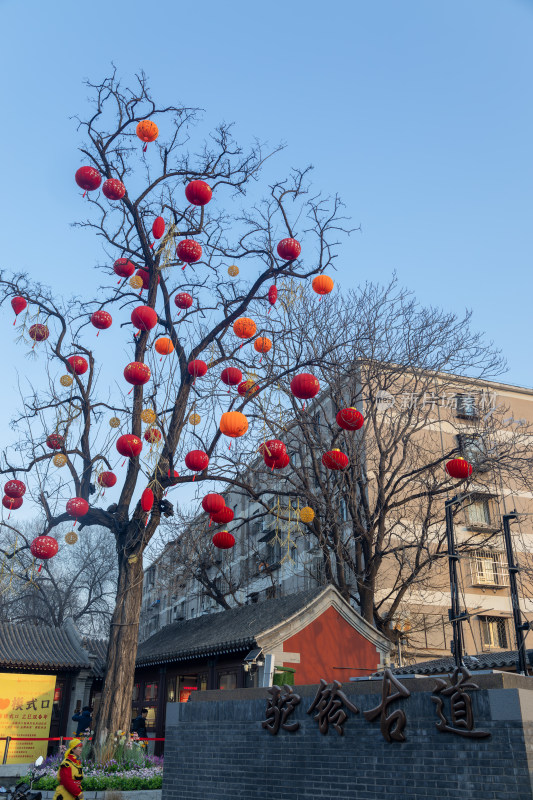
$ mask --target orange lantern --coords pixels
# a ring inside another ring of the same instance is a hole
[[[233,330],[236,335],[240,338],[244,339],[248,339],[255,335],[257,328],[255,323],[252,319],[245,317],[241,317],[234,322],[233,326]]]
[[[155,341],[154,345],[156,352],[162,356],[171,354],[174,350],[174,346],[170,338],[166,337],[161,337]]]
[[[244,435],[248,429],[248,421],[246,416],[240,412],[232,411],[223,413],[220,420],[219,427],[223,435],[233,438],[238,438]]]
[[[139,122],[136,128],[136,133],[139,139],[144,142],[143,152],[145,152],[147,148],[147,144],[156,140],[158,137],[159,132],[158,127],[155,123],[150,120],[144,120]]]
[[[315,292],[320,295],[324,295],[328,294],[333,290],[334,286],[334,282],[329,276],[325,275],[318,275],[313,279],[312,283],[312,287]]]
[[[257,352],[262,353],[266,353],[272,348],[272,343],[270,339],[266,337],[258,337],[254,343],[254,348]]]

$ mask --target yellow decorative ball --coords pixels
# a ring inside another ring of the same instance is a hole
[[[67,461],[68,460],[66,455],[59,453],[55,455],[54,456],[52,460],[55,466],[60,468],[66,465]]]
[[[301,508],[299,512],[299,517],[302,522],[307,524],[312,522],[315,516],[315,513],[312,508],[306,506]]]
[[[70,545],[74,544],[78,541],[78,537],[76,533],[74,531],[70,531],[65,535],[65,539],[66,543]]]
[[[117,417],[112,417],[109,421],[109,423],[112,428],[116,428],[119,427],[120,423],[120,419]]]
[[[60,379],[60,384],[65,387],[67,387],[71,386],[73,382],[73,378],[69,375],[63,375]]]
[[[128,281],[130,286],[134,289],[140,289],[143,285],[143,278],[137,275],[133,275]]]
[[[141,413],[141,419],[144,423],[149,424],[153,424],[156,420],[156,414],[152,408],[145,408]]]
[[[231,265],[228,269],[228,274],[232,277],[236,277],[239,273],[239,268],[235,265]]]
[[[200,423],[201,419],[200,415],[196,414],[197,413],[192,413],[189,417],[189,423],[193,425],[197,425]]]

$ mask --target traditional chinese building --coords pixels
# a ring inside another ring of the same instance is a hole
[[[44,674],[56,677],[49,737],[69,736],[77,724],[70,720],[76,709],[92,703],[95,693],[99,691],[105,662],[106,643],[98,640],[83,638],[70,618],[61,628],[25,623],[0,623],[0,673]]]
[[[297,593],[281,598],[244,606],[169,625],[141,644],[138,651],[133,704],[133,717],[145,706],[149,711],[147,725],[149,735],[164,736],[166,702],[185,702],[193,692],[209,689],[233,689],[262,686],[269,687],[272,683],[309,684],[324,678],[328,680],[346,680],[353,675],[368,675],[386,665],[390,643],[362,618],[340,595],[332,586]]]

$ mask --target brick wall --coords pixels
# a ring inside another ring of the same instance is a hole
[[[472,694],[475,727],[491,731],[491,738],[474,740],[436,730],[436,705],[431,699],[432,680],[401,680],[412,691],[411,697],[395,702],[389,709],[403,708],[407,714],[406,741],[387,743],[381,733],[379,719],[372,723],[364,719],[362,712],[381,703],[381,682],[344,684],[343,689],[361,713],[349,714],[342,737],[330,726],[327,735],[321,734],[312,714],[305,713],[316,694],[316,687],[294,687],[303,699],[287,722],[300,721],[298,732],[279,731],[274,737],[260,725],[265,718],[266,690],[249,689],[229,693],[215,692],[199,693],[194,702],[168,705],[167,714],[163,800],[332,800],[339,798],[352,800],[533,800],[528,757],[533,764],[533,691],[525,687],[533,680],[516,676],[502,677]]]

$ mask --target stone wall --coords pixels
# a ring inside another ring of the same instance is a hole
[[[197,693],[188,704],[170,704],[167,708],[163,800],[333,800],[338,797],[350,800],[486,800],[533,800],[529,756],[533,754],[533,692],[529,689],[532,679],[514,675],[497,674],[475,676],[480,691],[470,692],[476,729],[490,730],[491,738],[471,739],[436,729],[436,705],[432,698],[434,679],[402,679],[402,684],[410,689],[411,696],[394,701],[387,713],[403,708],[406,713],[405,742],[387,742],[382,735],[379,719],[369,723],[362,713],[381,704],[381,681],[365,681],[342,685],[348,699],[360,710],[357,715],[348,710],[343,735],[339,735],[330,723],[327,734],[321,734],[313,713],[306,713],[316,694],[317,686],[293,687],[302,699],[286,722],[300,722],[298,731],[281,730],[273,736],[261,724],[265,717],[267,690],[261,689]]]

